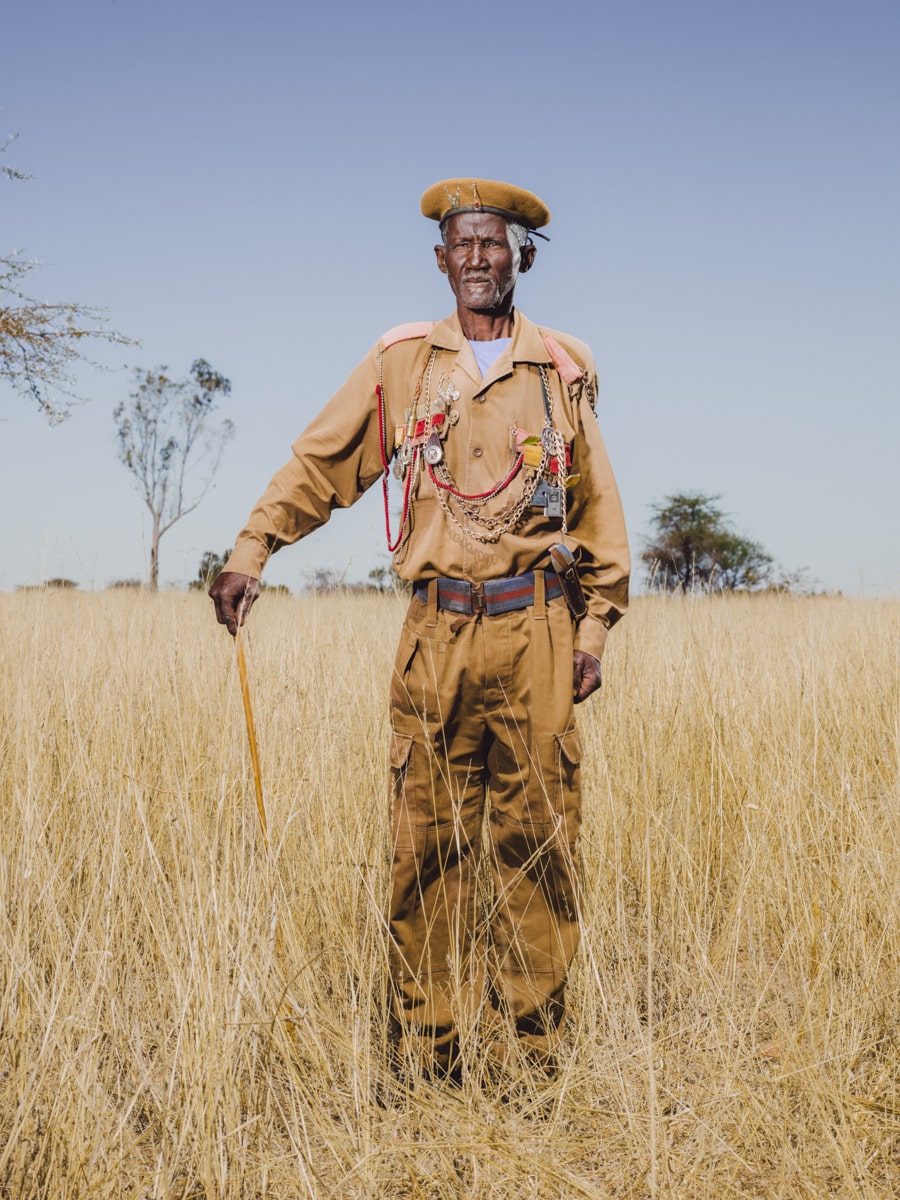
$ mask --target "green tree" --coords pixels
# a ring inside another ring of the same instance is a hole
[[[641,557],[647,568],[649,585],[668,591],[712,590],[717,591],[751,590],[768,585],[772,575],[773,559],[758,542],[736,532],[717,502],[722,497],[698,492],[673,493],[652,506],[654,531],[646,541]]]
[[[52,425],[68,417],[72,402],[79,400],[71,372],[77,363],[90,361],[84,353],[85,344],[96,341],[133,346],[134,340],[107,328],[103,310],[74,302],[35,301],[23,289],[23,281],[37,264],[14,253],[0,257],[0,374],[15,391],[33,401]],[[0,175],[12,181],[25,181],[30,177],[3,162],[0,166]],[[0,154],[6,151],[15,134],[0,147]]]
[[[208,550],[202,556],[198,569],[196,578],[190,582],[189,589],[207,591],[212,585],[221,572],[231,553],[230,548],[221,554]]]
[[[197,577],[189,583],[189,589],[207,591],[218,578],[232,552],[230,548],[221,554],[210,550],[204,552],[198,568]],[[274,595],[290,595],[290,589],[285,584],[270,584],[260,580],[260,592],[264,592]]]
[[[231,382],[201,358],[193,363],[188,377],[182,380],[170,379],[165,366],[150,370],[135,369],[135,386],[128,401],[120,403],[114,410],[119,459],[133,476],[152,518],[149,590],[158,591],[160,539],[173,525],[197,507],[209,489],[225,448],[236,428],[230,420],[217,418],[218,400],[231,392]]]

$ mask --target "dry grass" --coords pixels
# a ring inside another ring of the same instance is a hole
[[[0,659],[2,802],[0,970],[0,1197],[484,1198],[629,1197],[888,1197],[900,1193],[900,825],[900,602],[773,597],[689,602],[643,599],[610,641],[604,694],[580,715],[586,750],[585,938],[572,979],[566,1051],[558,1079],[541,1084],[526,1075],[506,1100],[471,1084],[458,1093],[428,1083],[384,1099],[386,959],[381,914],[387,879],[385,696],[402,604],[392,598],[264,599],[252,615],[250,654],[272,845],[269,867],[260,843],[232,645],[200,595],[34,594],[0,597],[3,635]]]

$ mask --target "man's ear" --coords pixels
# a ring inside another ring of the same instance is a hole
[[[448,274],[445,255],[445,248],[442,243],[434,246],[434,250],[439,270],[444,274]]]
[[[520,273],[528,272],[533,265],[536,254],[537,248],[534,244],[529,242],[524,245],[521,249],[520,267],[519,268]]]

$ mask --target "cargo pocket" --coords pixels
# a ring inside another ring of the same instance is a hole
[[[555,735],[559,749],[561,761],[569,771],[579,768],[582,758],[582,748],[578,729],[574,726],[564,733]]]
[[[405,855],[414,849],[414,815],[411,810],[414,794],[413,780],[408,778],[410,768],[414,737],[392,730],[390,746],[391,820],[395,860],[398,852]]]
[[[402,773],[407,769],[413,743],[413,736],[392,731],[390,750],[390,763],[392,770]]]
[[[582,747],[578,729],[573,726],[564,733],[555,735],[559,753],[558,760],[558,788],[557,811],[564,821],[565,827],[563,840],[572,845],[578,837],[581,823],[581,800],[580,769],[582,757]]]

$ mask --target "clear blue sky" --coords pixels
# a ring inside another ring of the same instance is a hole
[[[900,7],[895,0],[790,0],[496,5],[231,3],[227,0],[35,0],[4,13],[0,133],[21,133],[4,161],[34,175],[28,184],[0,180],[0,247],[42,260],[29,285],[36,296],[106,306],[112,325],[142,341],[142,347],[99,355],[106,366],[167,364],[179,376],[201,355],[233,380],[227,411],[239,427],[211,495],[162,541],[162,580],[176,585],[193,576],[203,550],[226,548],[294,438],[384,330],[402,321],[440,318],[453,308],[449,289],[433,265],[434,226],[419,215],[419,195],[435,179],[460,173],[513,180],[539,193],[552,209],[551,240],[516,293],[524,313],[591,343],[601,375],[600,414],[637,551],[654,501],[677,489],[720,493],[739,530],[759,540],[788,569],[804,568],[825,587],[866,594],[900,591]],[[87,587],[147,573],[148,521],[129,477],[116,460],[111,411],[130,388],[129,372],[85,371],[77,382],[89,401],[56,429],[0,384],[1,589],[65,574]],[[271,562],[267,577],[295,588],[319,565],[360,578],[385,559],[378,488],[352,510]]]

